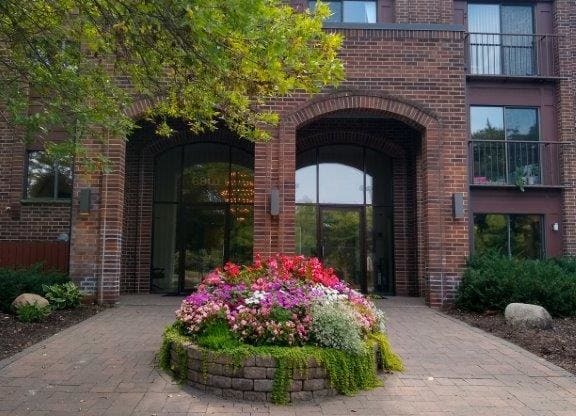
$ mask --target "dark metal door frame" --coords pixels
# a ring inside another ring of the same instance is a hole
[[[366,232],[366,210],[364,205],[327,204],[318,204],[317,217],[317,228],[316,232],[317,248],[318,257],[324,262],[324,239],[322,222],[324,211],[344,211],[357,212],[359,215],[359,224],[360,254],[361,279],[360,283],[361,291],[365,293],[367,292],[367,261]]]

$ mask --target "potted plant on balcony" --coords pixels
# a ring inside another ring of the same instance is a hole
[[[536,164],[529,164],[517,167],[514,173],[514,178],[515,184],[520,190],[520,191],[524,192],[525,186],[536,185],[540,183],[539,170],[539,166]]]

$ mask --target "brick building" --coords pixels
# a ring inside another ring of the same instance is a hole
[[[572,0],[515,1],[411,0],[329,1],[334,14],[325,27],[346,37],[341,55],[346,65],[346,80],[339,88],[313,96],[294,96],[269,103],[282,117],[270,143],[256,145],[236,138],[224,128],[196,137],[174,121],[178,133],[168,140],[154,137],[153,128],[145,123],[126,142],[110,136],[92,146],[112,158],[113,170],[104,174],[89,174],[67,166],[45,164],[41,147],[24,147],[16,133],[0,122],[0,264],[23,264],[42,259],[68,268],[72,277],[103,302],[115,302],[120,293],[189,292],[209,269],[227,260],[249,261],[254,254],[301,253],[320,257],[350,283],[368,292],[426,297],[428,304],[438,307],[451,300],[470,252],[496,249],[513,256],[533,258],[576,253],[576,200],[574,150],[574,92],[576,5]],[[149,103],[136,102],[129,114],[138,120]],[[292,1],[295,8],[314,7],[314,2]]]

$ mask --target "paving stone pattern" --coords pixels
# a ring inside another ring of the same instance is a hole
[[[397,352],[404,358],[407,369],[405,373],[384,376],[385,386],[353,397],[340,396],[284,407],[251,401],[225,400],[188,387],[180,386],[154,367],[154,355],[159,346],[162,328],[171,321],[179,299],[174,297],[133,296],[122,298],[121,304],[55,336],[11,358],[0,362],[0,416],[15,415],[117,415],[121,416],[134,415],[267,415],[290,416],[351,415],[496,416],[501,415],[576,416],[576,378],[565,371],[505,341],[498,339],[425,307],[419,299],[398,298],[380,301],[390,319],[389,330],[391,340]]]

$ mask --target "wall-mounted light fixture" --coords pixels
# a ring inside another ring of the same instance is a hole
[[[79,210],[80,214],[88,214],[90,213],[91,205],[91,189],[89,188],[82,188],[84,189],[80,189],[79,196]]]
[[[270,215],[274,217],[279,215],[280,213],[280,194],[279,190],[274,188],[270,191],[269,206],[270,211]]]
[[[552,230],[556,232],[560,231],[559,230],[559,224],[558,222],[554,222],[552,225]]]
[[[464,195],[460,193],[454,193],[452,196],[453,214],[453,218],[456,219],[463,219],[464,217]]]

